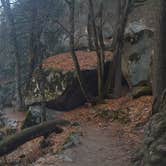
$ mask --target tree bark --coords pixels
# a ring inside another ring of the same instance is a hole
[[[48,18],[44,18],[44,16],[43,16],[42,24],[40,21],[40,17],[42,17],[41,14],[39,17],[38,9],[38,5],[39,1],[37,0],[33,1],[31,0],[30,2],[32,6],[31,15],[32,19],[30,32],[29,47],[29,57],[28,70],[28,74],[26,86],[26,91],[28,91],[32,77],[32,75],[35,69],[38,65],[41,65],[42,61],[43,60],[45,55],[44,55],[46,51],[43,45],[40,40],[41,35],[45,24],[46,23]],[[41,26],[38,26],[39,25]]]
[[[89,12],[88,15],[88,21],[87,25],[88,39],[88,43],[89,49],[91,52],[94,48],[93,43],[93,29],[91,21],[91,16]]]
[[[165,0],[161,0],[160,5],[161,7],[160,12],[158,12],[157,20],[159,21],[156,28],[156,37],[155,41],[156,43],[155,50],[153,54],[153,94],[155,99],[159,98],[163,91],[166,87],[166,75],[165,77],[166,69],[166,44],[165,46],[166,40],[166,2]]]
[[[99,13],[98,15],[99,19],[98,32],[98,37],[100,49],[101,63],[102,72],[104,78],[104,73],[105,72],[104,69],[105,55],[105,47],[103,33],[103,23],[104,25],[103,16],[103,9],[104,11],[103,0],[100,5]],[[103,88],[104,90],[104,79],[103,77]]]
[[[45,123],[29,128],[24,130],[19,133],[9,137],[5,138],[5,140],[0,142],[0,157],[1,157],[10,153],[15,150],[20,146],[29,141],[35,138],[42,136],[46,137],[52,133],[53,132],[57,133],[57,134],[62,132],[63,130],[55,125],[57,125],[57,123],[56,121],[52,121],[50,122]]]
[[[95,46],[97,55],[97,61],[98,65],[97,63],[98,79],[98,92],[99,100],[103,100],[104,95],[103,91],[104,93],[104,68],[103,59],[102,55],[100,51],[101,51],[99,43],[99,39],[97,31],[96,23],[95,22],[94,7],[92,0],[89,0],[89,10],[91,17],[92,26],[93,26],[94,42]]]
[[[115,46],[113,47],[115,47],[113,59],[113,71],[111,71],[112,67],[110,67],[110,69],[108,73],[108,76],[106,84],[106,94],[108,95],[110,91],[111,88],[113,88],[113,96],[115,97],[119,97],[121,96],[122,84],[122,75],[121,62],[121,58],[123,46],[124,33],[128,16],[129,12],[130,2],[130,0],[118,0],[118,13],[117,30],[116,35],[113,42]]]
[[[37,41],[36,43],[37,37],[36,33],[37,31],[37,27],[38,29],[37,24],[37,0],[33,2],[31,14],[32,19],[31,26],[30,34],[29,47],[29,56],[28,71],[28,76],[26,86],[26,90],[28,90],[34,69],[35,69],[36,65],[35,66],[37,59]]]
[[[80,67],[75,51],[75,36],[74,38],[75,30],[75,0],[71,0],[71,1],[66,0],[67,5],[68,4],[70,12],[69,20],[70,24],[70,34],[69,32],[70,38],[70,47],[71,51],[70,49],[71,54],[74,64],[77,74],[77,77],[80,87],[81,90],[83,95],[88,102],[90,100],[85,88],[84,87],[84,81],[82,76]]]
[[[16,90],[16,109],[21,110],[23,107],[24,106],[22,97],[21,86],[21,72],[20,57],[19,48],[17,39],[16,30],[15,26],[14,19],[11,9],[10,4],[10,0],[1,0],[2,5],[4,9],[5,14],[8,21],[8,23],[10,27],[10,35],[13,47],[14,50],[13,50],[15,58],[15,80],[16,88],[15,86]]]

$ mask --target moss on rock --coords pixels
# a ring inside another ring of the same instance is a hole
[[[32,127],[33,126],[41,123],[41,115],[40,111],[35,111],[29,110],[27,113],[27,114],[24,121],[22,123],[21,129],[26,129],[24,128]]]
[[[149,86],[145,86],[147,85],[143,86],[134,87],[132,91],[132,97],[134,98],[138,98],[142,96],[152,95],[152,88]]]
[[[45,77],[44,84],[44,93],[46,101],[46,102],[57,98],[61,95],[63,94],[67,87],[68,86],[70,85],[74,76],[75,75],[71,72],[64,72],[62,71],[49,68],[44,70],[44,79]],[[42,99],[40,85],[41,82],[40,77],[40,73],[39,75],[37,70],[36,70],[33,76],[30,87],[27,94],[25,98],[25,101],[26,105],[30,105],[34,103],[37,103],[42,102]]]

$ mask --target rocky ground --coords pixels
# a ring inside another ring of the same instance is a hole
[[[47,140],[46,146],[43,146],[43,139],[42,137],[29,142],[20,147],[16,151],[9,155],[5,159],[1,158],[1,164],[5,166],[6,160],[8,165],[29,166],[85,166],[83,165],[92,166],[128,166],[132,165],[131,160],[135,151],[140,145],[142,141],[144,129],[144,125],[148,121],[151,114],[152,97],[143,97],[134,100],[129,97],[125,97],[115,100],[109,100],[104,102],[106,103],[96,106],[86,105],[72,111],[58,114],[58,118],[61,118],[72,121],[72,125],[64,128],[64,132],[58,135],[52,134]]]

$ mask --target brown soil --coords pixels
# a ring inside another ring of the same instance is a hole
[[[66,161],[59,159],[56,158],[55,155],[49,155],[53,157],[48,159],[43,160],[45,162],[41,162],[40,158],[39,161],[34,164],[34,166],[46,166],[44,165],[52,166],[50,165],[59,166],[131,166],[130,160],[131,156],[131,155],[134,151],[134,149],[133,145],[135,144],[126,137],[123,132],[123,127],[120,125],[115,123],[107,127],[101,128],[100,128],[93,126],[82,126],[83,128],[83,135],[80,140],[81,140],[81,145],[78,146],[64,151],[65,156],[72,160],[70,161]]]
[[[148,120],[151,114],[152,97],[142,97],[138,99],[134,100],[128,97],[124,97],[117,100],[110,100],[103,104],[94,107],[88,106],[84,106],[64,114],[64,118],[74,122],[76,121],[81,124],[80,130],[82,131],[82,135],[80,139],[81,144],[76,146],[77,147],[66,149],[68,150],[63,151],[63,155],[66,156],[69,161],[59,158],[55,154],[56,150],[58,146],[63,139],[63,138],[67,139],[69,137],[59,136],[54,138],[60,141],[52,147],[53,153],[48,154],[44,156],[34,163],[33,166],[46,166],[44,165],[53,166],[115,166],[132,166],[131,159],[135,151],[140,145],[142,141],[143,137],[143,126]],[[117,118],[117,120],[112,121],[112,119],[106,119],[100,116],[99,111],[107,109],[108,107],[110,112],[114,111],[127,109],[129,114],[125,115],[130,117],[130,122],[126,123],[120,122]]]

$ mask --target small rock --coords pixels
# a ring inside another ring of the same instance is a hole
[[[58,155],[58,159],[62,160],[66,162],[73,162],[73,160],[69,157],[67,155],[61,154],[62,155]]]
[[[81,126],[79,122],[75,122],[70,125],[76,127]]]
[[[79,138],[81,135],[81,133],[72,133],[69,137],[66,142],[63,146],[63,149],[67,149],[72,147],[75,146],[79,145],[81,143]]]
[[[7,119],[6,121],[6,125],[5,126],[9,128],[16,129],[18,125],[18,122],[15,120],[11,119]]]
[[[35,125],[40,124],[41,120],[41,108],[39,106],[35,106],[33,107],[29,107],[29,109],[27,113],[26,117],[23,123],[21,128],[23,129],[34,126]]]

